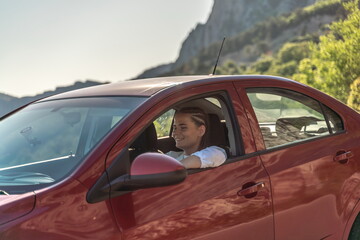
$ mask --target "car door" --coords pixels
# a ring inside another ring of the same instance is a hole
[[[237,88],[249,110],[250,118],[255,119],[254,134],[258,136],[258,149],[264,149],[261,158],[270,176],[274,208],[275,239],[341,239],[346,222],[355,204],[352,191],[357,187],[358,179],[356,172],[357,166],[351,151],[351,138],[345,131],[342,119],[337,113],[318,101],[304,94],[297,92],[292,89],[286,89],[279,87],[260,87],[261,83],[256,85],[248,84],[246,88],[238,83]]]
[[[235,144],[229,157],[225,164],[216,168],[188,170],[188,176],[182,183],[172,186],[143,189],[127,193],[117,197],[112,197],[109,202],[119,227],[123,234],[123,239],[261,239],[274,239],[273,226],[272,205],[269,178],[258,155],[254,154],[255,150],[252,137],[245,113],[232,83],[228,82],[184,89],[176,92],[158,102],[141,117],[128,132],[109,155],[108,163],[114,170],[117,163],[123,169],[130,167],[125,162],[129,161],[128,146],[135,141],[140,132],[160,115],[170,109],[177,103],[200,96],[205,97],[220,94],[226,103],[232,127],[231,135]],[[109,177],[113,174],[109,168]]]

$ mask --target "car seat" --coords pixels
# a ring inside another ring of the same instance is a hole
[[[211,146],[218,146],[224,149],[227,153],[229,156],[229,146],[227,134],[227,130],[224,124],[221,122],[219,117],[215,114],[208,114],[209,127],[208,136],[208,145]]]
[[[158,152],[157,136],[156,131],[154,124],[150,124],[136,139],[130,146],[129,148],[129,152],[131,161],[133,160],[139,155],[146,152]]]
[[[305,138],[305,136],[300,134],[300,133],[302,126],[300,123],[299,118],[279,118],[276,122],[276,127],[275,125],[277,137],[278,137],[281,142],[279,143],[282,144],[293,142]]]

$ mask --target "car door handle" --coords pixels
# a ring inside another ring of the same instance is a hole
[[[258,191],[266,186],[264,182],[260,182],[256,183],[254,182],[250,182],[245,184],[244,183],[242,190],[238,191],[237,194],[239,196],[243,196],[247,198],[255,197],[256,196]]]
[[[334,161],[338,162],[342,164],[344,164],[348,162],[349,160],[349,158],[353,157],[353,153],[350,151],[339,151],[334,158]]]

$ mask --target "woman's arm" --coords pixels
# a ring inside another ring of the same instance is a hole
[[[202,164],[201,163],[201,159],[197,156],[196,156],[190,155],[192,156],[187,157],[182,160],[179,161],[185,166],[185,168],[189,169],[190,168],[200,168]]]
[[[186,157],[183,161],[187,161],[186,162],[187,165],[183,165],[187,168],[202,168],[215,167],[219,166],[224,163],[227,157],[226,152],[225,150],[219,147],[215,146],[211,146],[196,152],[191,155],[189,160],[188,161]],[[191,166],[192,167],[187,167],[187,166]]]
[[[182,160],[179,156],[183,154],[183,152],[173,152],[165,153],[168,155],[176,159],[182,163],[187,169],[194,168],[202,168],[215,167],[219,166],[224,163],[227,157],[226,152],[225,150],[219,147],[215,146],[212,146],[199,151],[198,151],[194,153],[190,156],[183,159]]]

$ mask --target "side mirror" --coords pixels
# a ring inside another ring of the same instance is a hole
[[[110,182],[111,189],[115,191],[126,191],[126,192],[135,190],[140,189],[156,187],[168,186],[177,184],[183,181],[187,177],[187,172],[184,166],[179,162],[171,157],[163,154],[157,153],[145,153],[138,156],[133,162],[131,166],[130,173],[117,178]]]

